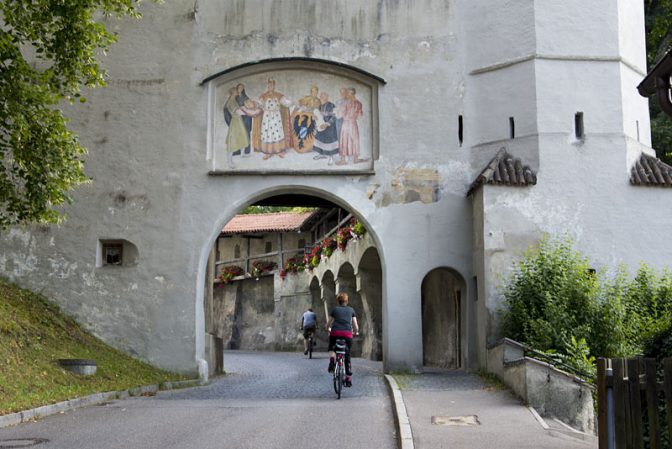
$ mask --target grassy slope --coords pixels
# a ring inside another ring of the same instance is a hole
[[[15,287],[0,278],[0,415],[103,391],[121,390],[137,386],[185,378],[179,375],[156,369],[106,345],[80,328],[73,319],[60,313],[58,307],[50,303],[43,296]],[[62,369],[54,362],[61,358],[74,358],[93,359],[97,361],[97,373],[93,376],[78,376]]]

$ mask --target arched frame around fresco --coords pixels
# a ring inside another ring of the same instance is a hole
[[[207,89],[207,159],[210,164],[210,175],[287,174],[302,175],[317,174],[322,175],[373,174],[376,160],[379,156],[379,121],[378,106],[379,88],[386,83],[382,78],[352,66],[331,61],[302,58],[281,58],[253,62],[234,67],[209,76],[202,83]],[[269,98],[269,78],[274,80],[274,97],[280,98],[283,110],[281,115],[283,134],[290,137],[284,142],[284,151],[263,146],[262,129],[266,129],[266,140],[271,141],[268,123],[261,123],[267,110],[264,98]],[[326,152],[321,150],[326,147],[320,138],[319,125],[324,122],[331,108],[331,123],[336,139],[336,150],[333,141]],[[324,92],[329,97],[318,101]],[[346,91],[354,87],[354,95]],[[361,116],[355,113],[361,107]],[[240,84],[243,88],[242,96],[239,89]],[[358,154],[353,156],[353,148]],[[353,133],[356,139],[353,145]]]

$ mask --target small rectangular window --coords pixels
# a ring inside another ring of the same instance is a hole
[[[473,277],[474,295],[474,300],[477,301],[478,301],[478,294],[479,296],[478,289],[478,281],[477,276],[475,276]]]
[[[514,117],[509,117],[510,135],[510,139],[514,139],[515,137],[515,124]]]
[[[577,112],[575,115],[575,136],[577,140],[583,140],[584,138],[584,129],[583,116],[583,112]]]
[[[102,249],[103,253],[103,265],[122,265],[123,249],[123,244],[104,244]]]
[[[272,242],[265,242],[265,253],[269,253],[273,251],[272,246]]]
[[[459,115],[458,120],[458,138],[459,146],[462,146],[463,142],[463,116],[461,115]]]

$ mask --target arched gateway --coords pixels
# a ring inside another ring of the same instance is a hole
[[[87,148],[86,173],[96,181],[73,193],[73,203],[62,208],[69,218],[58,226],[13,227],[0,232],[0,274],[21,286],[44,293],[104,341],[165,369],[206,375],[205,282],[210,249],[225,224],[248,204],[277,195],[302,194],[324,198],[353,212],[365,224],[375,242],[380,271],[371,254],[341,273],[348,282],[356,281],[360,298],[372,305],[367,352],[381,354],[387,371],[423,369],[422,279],[436,267],[448,267],[461,274],[461,359],[466,369],[488,368],[488,347],[498,339],[499,285],[517,257],[544,235],[571,235],[596,266],[623,263],[635,268],[646,250],[647,263],[660,268],[670,264],[669,217],[658,213],[670,190],[631,180],[647,178],[637,161],[651,157],[647,101],[634,88],[646,72],[642,3],[600,0],[589,4],[592,12],[607,12],[599,26],[584,26],[592,14],[567,22],[564,11],[588,2],[508,2],[506,14],[483,14],[490,6],[487,0],[431,0],[422,9],[416,1],[372,2],[303,2],[300,14],[278,2],[259,1],[176,0],[143,8],[144,21],[119,21],[114,29],[122,37],[102,63],[110,75],[106,88],[89,93],[87,102],[68,109],[70,124]],[[366,290],[380,281],[380,298]],[[341,265],[329,268],[336,284]],[[537,27],[541,19],[553,27]],[[446,332],[439,325],[431,335]]]
[[[326,192],[301,186],[275,188],[272,192],[262,192],[247,199],[244,205],[279,204],[316,207],[315,212],[304,213],[315,232],[299,232],[299,227],[284,237],[282,233],[265,234],[253,232],[266,216],[277,219],[276,214],[238,216],[234,226],[241,229],[236,236],[222,234],[232,222],[227,215],[220,218],[213,244],[208,240],[204,246],[208,249],[206,259],[201,261],[204,275],[203,291],[197,291],[197,309],[203,313],[196,313],[196,333],[202,337],[198,340],[199,368],[212,374],[222,370],[221,354],[223,349],[269,350],[297,350],[301,342],[297,329],[300,315],[307,307],[313,307],[323,324],[328,317],[328,310],[332,307],[336,293],[343,291],[348,293],[360,319],[362,338],[357,341],[353,350],[355,355],[382,361],[382,339],[383,273],[380,254],[376,246],[378,237],[370,224],[340,198]],[[322,257],[322,261],[314,269],[285,274],[285,264],[292,260],[302,261],[314,246],[321,246],[320,239],[335,239],[337,231],[347,226],[351,220],[359,220],[364,226],[366,233],[352,239],[344,250],[335,249],[331,257]],[[228,268],[235,267],[237,262],[243,270],[229,282],[214,281]],[[272,264],[272,272],[254,275],[254,264],[260,261]],[[238,258],[236,250],[242,247],[247,249],[246,258]],[[250,228],[241,228],[241,218],[252,224]],[[229,241],[226,253],[220,239]],[[295,249],[294,240],[301,242],[304,247]],[[326,220],[317,220],[322,215]]]

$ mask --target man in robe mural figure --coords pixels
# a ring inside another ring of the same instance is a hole
[[[354,163],[366,162],[368,159],[360,159],[359,132],[357,119],[363,115],[363,108],[361,103],[356,97],[356,90],[353,86],[345,89],[345,96],[344,100],[338,108],[336,113],[337,117],[342,118],[342,121],[339,138],[339,150],[340,160],[335,164],[340,165],[347,165],[349,158]]]
[[[230,168],[234,168],[235,166],[233,159],[234,154],[240,154],[242,150],[249,146],[250,142],[249,137],[249,133],[246,128],[243,119],[241,109],[236,100],[237,90],[236,86],[229,89],[229,96],[225,103],[224,110],[225,120],[228,126],[228,130],[226,138],[227,154],[227,162]]]
[[[313,149],[316,154],[312,159],[316,160],[328,158],[328,165],[333,165],[333,158],[339,151],[337,126],[336,125],[337,118],[335,112],[336,107],[333,103],[329,101],[329,96],[326,92],[322,92],[319,96],[321,103],[318,110],[314,114],[316,117],[317,129]]]
[[[292,106],[292,101],[280,93],[275,91],[275,79],[269,79],[267,85],[267,89],[260,97],[261,106],[263,113],[253,120],[252,135],[253,146],[255,150],[264,153],[263,159],[266,160],[276,155],[283,159],[287,150],[292,147],[292,141],[290,127],[290,118],[289,107]]]
[[[249,106],[252,101],[248,96],[245,91],[245,85],[241,83],[236,86],[237,91],[236,100],[240,108],[244,107]],[[245,127],[247,131],[248,139],[251,134],[252,126],[252,117],[246,114],[242,116]],[[241,152],[243,157],[249,157],[251,152],[251,146],[250,144]]]

